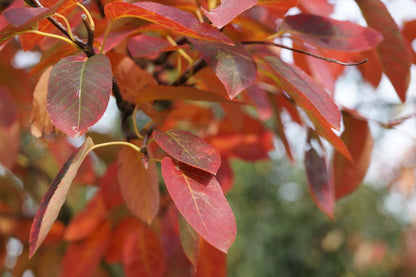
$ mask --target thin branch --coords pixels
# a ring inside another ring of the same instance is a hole
[[[195,62],[193,67],[190,68],[185,72],[178,78],[176,80],[172,85],[173,86],[179,86],[185,84],[191,76],[191,73],[194,74],[196,73],[205,67],[207,64],[205,60],[201,58]]]
[[[87,32],[87,48],[85,52],[85,54],[89,57],[94,56],[95,54],[95,52],[93,48],[94,36],[94,30],[92,25],[91,27],[90,21],[87,15],[83,14],[82,15],[81,17],[86,28]]]
[[[335,59],[325,57],[317,55],[314,54],[303,50],[290,47],[286,46],[282,44],[266,41],[244,41],[246,42],[241,42],[241,44],[246,45],[258,44],[263,45],[274,46],[289,50],[295,52],[303,54],[314,57],[315,58],[345,66],[357,66],[367,62],[368,60],[367,58],[361,61],[354,63],[347,63],[339,61]]]

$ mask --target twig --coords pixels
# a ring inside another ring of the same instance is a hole
[[[241,42],[241,44],[246,45],[258,44],[263,45],[274,46],[289,50],[295,52],[304,54],[319,59],[329,62],[330,62],[345,66],[357,66],[367,62],[368,60],[367,58],[361,61],[354,63],[347,63],[339,61],[335,59],[325,57],[317,55],[314,54],[303,50],[290,47],[286,46],[282,44],[266,41],[244,41],[246,42]]]

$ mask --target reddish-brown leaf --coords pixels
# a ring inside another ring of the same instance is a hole
[[[343,114],[343,118],[345,129],[341,137],[345,143],[352,157],[352,161],[337,153],[335,153],[333,158],[335,195],[336,199],[338,199],[348,195],[358,188],[364,178],[370,163],[373,146],[373,141],[368,124],[366,119],[346,111]]]
[[[374,88],[378,87],[382,77],[382,69],[381,67],[379,55],[377,54],[377,50],[372,50],[363,52],[363,54],[368,60],[367,62],[356,67],[360,70],[360,71],[364,79],[368,81]]]
[[[412,63],[415,64],[416,64],[416,53],[412,46],[412,42],[416,39],[416,20],[412,20],[405,23],[401,32],[403,37],[404,37],[409,45],[410,50],[412,54]]]
[[[134,229],[131,229],[124,242],[122,257],[122,261],[125,273],[129,277],[141,276],[142,277],[154,277],[163,276],[166,266],[164,254],[162,245],[159,239],[153,231],[147,226],[137,221]]]
[[[221,158],[218,152],[209,144],[197,136],[187,131],[173,130],[165,132],[155,129],[153,133],[153,136],[155,140],[161,148],[174,158],[189,165],[211,173],[215,175],[217,172],[221,164]]]
[[[14,25],[9,24],[5,26],[0,31],[0,44],[1,44],[6,41],[10,38],[14,36],[17,32],[19,32],[30,29],[31,27],[39,21],[48,16],[49,16],[59,9],[61,6],[65,4],[68,0],[59,0],[59,1],[54,4],[54,5],[40,13],[37,14],[33,17],[28,20],[23,24],[17,27],[12,26]],[[8,10],[9,14],[9,18],[13,16],[14,8]]]
[[[60,209],[64,203],[67,194],[71,184],[82,162],[94,144],[91,138],[87,138],[83,145],[69,158],[53,181],[51,185],[42,200],[32,225],[30,235],[30,256],[32,256],[45,238],[58,215]]]
[[[101,193],[98,193],[88,204],[85,209],[85,210],[80,212],[73,217],[67,227],[64,236],[67,241],[76,241],[84,239],[91,235],[95,231],[97,230],[100,225],[104,222],[107,215],[107,210]]]
[[[100,262],[106,250],[111,233],[111,222],[105,221],[101,226],[86,239],[83,241],[71,243],[67,249],[62,261],[61,273],[60,277],[85,277],[92,276]]]
[[[305,155],[304,160],[310,193],[311,193],[312,197],[319,209],[323,212],[330,218],[334,217],[335,202],[335,198],[333,182],[331,181],[328,170],[325,158],[322,156],[310,145],[309,149],[305,151]]]
[[[220,5],[210,11],[202,9],[204,13],[213,24],[215,26],[218,28],[222,28],[229,23],[236,17],[245,11],[251,8],[257,4],[258,0],[222,0]]]
[[[314,1],[306,0],[300,0],[299,7],[301,10],[306,12],[310,14],[313,14],[325,16],[330,16],[333,12],[333,4],[330,3],[326,0],[312,0]]]
[[[362,12],[362,14],[367,22],[368,26],[378,31],[383,35],[384,39],[377,48],[378,52],[384,72],[390,80],[402,102],[406,101],[406,94],[410,79],[411,54],[401,34],[397,25],[384,4],[379,0],[356,0],[356,1]]]
[[[230,100],[212,92],[195,88],[188,86],[173,86],[155,85],[151,85],[137,92],[137,97],[135,101],[136,104],[140,104],[151,101],[156,100],[192,100],[196,101],[219,102],[226,102]]]
[[[299,14],[285,17],[284,22],[280,25],[279,32],[288,32],[293,36],[311,44],[321,47],[342,51],[361,51],[370,49],[376,47],[383,39],[382,35],[375,30],[345,21],[340,21],[325,17],[309,14]]]
[[[217,249],[213,247],[205,241],[201,239],[200,242],[200,250],[196,272],[195,277],[209,277],[214,276],[219,277],[223,277],[227,276],[227,258],[226,254],[221,252]]]
[[[221,186],[223,193],[226,194],[231,190],[234,182],[234,175],[233,171],[231,167],[229,158],[225,156],[221,156],[222,161],[221,166],[217,173],[217,178]]]
[[[106,5],[105,8],[105,15],[111,20],[126,17],[135,17],[150,21],[161,25],[170,30],[175,31],[187,36],[198,39],[221,42],[231,44],[233,43],[223,34],[220,31],[206,23],[201,23],[193,16],[191,14],[172,6],[168,6],[152,2],[138,2],[133,4],[122,2],[114,2]]]
[[[160,196],[159,195],[159,187],[157,170],[154,162],[150,162],[146,170],[142,163],[143,154],[139,153],[132,149],[127,147],[122,147],[119,152],[118,159],[118,181],[121,193],[130,211],[137,217],[148,224],[150,224],[156,215],[159,209]]]
[[[104,113],[109,101],[112,89],[112,74],[110,60],[104,55],[100,54],[86,59],[81,56],[73,56],[67,57],[58,62],[53,68],[50,74],[48,86],[47,101],[47,110],[51,119],[55,126],[65,133],[71,136],[79,136],[87,132],[88,128],[98,121]]]
[[[148,57],[166,51],[171,51],[176,49],[179,47],[174,47],[165,39],[157,37],[145,35],[139,35],[133,37],[129,39],[128,46],[129,51],[132,57]]]
[[[41,14],[45,14],[48,10],[47,8],[39,8],[24,7],[20,8],[16,8],[10,9],[4,12],[4,16],[10,24],[11,24],[16,27],[22,26],[22,25],[26,24],[35,18],[39,18],[40,13]]]
[[[123,198],[121,194],[118,182],[118,168],[117,161],[115,161],[109,165],[101,179],[100,184],[100,190],[105,204],[108,210],[110,210],[118,206],[123,203]]]
[[[33,101],[32,110],[30,118],[31,126],[30,130],[32,135],[37,138],[54,133],[55,131],[55,127],[52,123],[50,119],[46,109],[47,103],[47,85],[49,80],[49,76],[52,69],[52,67],[48,67],[42,74],[34,90],[33,95]]]
[[[256,65],[255,63],[247,51],[242,47],[238,45],[232,46],[221,43],[213,42],[202,42],[191,38],[190,41],[193,45],[201,54],[223,84],[227,90],[229,97],[233,98],[239,94],[243,90],[253,83],[256,78]]]
[[[180,212],[191,226],[206,240],[216,248],[226,253],[234,241],[236,234],[236,224],[234,216],[217,180],[210,174],[183,164],[175,164],[171,158],[165,157],[162,161],[162,173],[166,186],[171,197]]]

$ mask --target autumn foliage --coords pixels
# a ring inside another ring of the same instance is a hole
[[[126,276],[226,276],[226,255],[237,234],[236,220],[225,196],[233,187],[233,174],[229,160],[234,158],[252,161],[267,159],[275,138],[280,138],[289,160],[294,159],[292,142],[286,137],[284,115],[307,131],[307,139],[304,160],[311,197],[319,209],[330,218],[334,217],[336,201],[354,192],[361,183],[369,166],[373,142],[367,119],[356,111],[339,106],[335,101],[335,82],[347,66],[356,66],[370,85],[377,87],[383,73],[387,76],[401,101],[405,101],[410,78],[410,65],[416,60],[409,43],[416,37],[410,22],[401,32],[381,0],[355,0],[368,26],[331,19],[332,1],[312,0],[209,0],[129,1],[95,0],[86,2],[73,0],[15,0],[0,14],[0,99],[0,138],[0,162],[9,174],[18,176],[30,187],[25,194],[39,206],[35,217],[25,214],[11,220],[8,231],[24,242],[26,254],[35,262],[53,256],[53,251],[66,243],[65,253],[55,271],[63,276],[107,276],[104,264],[121,263]],[[115,99],[120,116],[120,121],[106,123],[120,130],[112,135],[103,135],[89,129],[103,117],[111,97]],[[13,58],[20,49],[42,52],[41,61],[29,70],[12,68]],[[71,212],[70,186],[75,190],[85,192],[94,187],[92,196],[83,209]],[[86,137],[78,150],[68,143],[67,137]],[[293,63],[288,62],[279,54],[282,47],[293,52]],[[17,207],[1,202],[2,213],[19,213]],[[333,147],[334,152],[328,153],[324,140]],[[287,10],[296,7],[298,12],[287,16]],[[282,43],[282,38],[290,39],[292,47]],[[38,268],[38,276],[48,276]],[[16,197],[22,197],[16,187]]]

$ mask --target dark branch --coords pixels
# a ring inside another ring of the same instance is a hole
[[[202,69],[207,66],[207,64],[205,60],[201,58],[195,62],[192,68],[190,68],[181,75],[172,85],[173,86],[178,86],[182,85],[186,83],[190,77]]]
[[[263,45],[274,46],[289,50],[295,52],[303,54],[314,57],[315,58],[345,66],[355,66],[360,65],[367,62],[368,60],[369,59],[365,59],[361,61],[354,63],[347,63],[339,61],[335,59],[325,57],[317,55],[314,54],[300,49],[293,48],[280,44],[272,42],[264,41],[244,41],[246,42],[241,42],[241,44],[246,45],[258,44]]]
[[[88,57],[94,56],[95,54],[93,47],[94,37],[94,31],[91,26],[86,15],[84,13],[81,17],[86,28],[87,32],[87,45],[86,50],[85,52]]]

